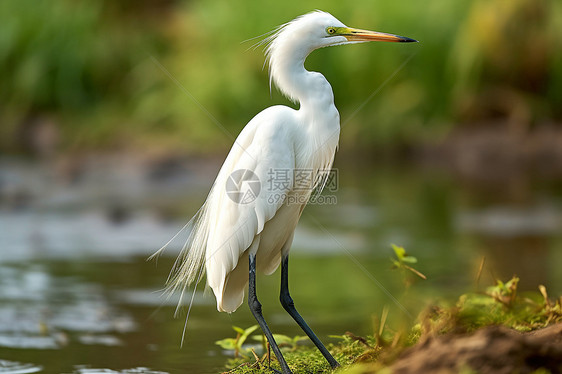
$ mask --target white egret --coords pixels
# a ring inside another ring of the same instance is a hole
[[[271,275],[281,263],[281,286],[280,301],[285,309],[309,337],[333,368],[339,365],[296,310],[288,289],[288,256],[297,222],[314,189],[322,189],[332,165],[339,139],[340,123],[331,86],[322,74],[305,70],[304,63],[306,57],[315,49],[330,46],[373,41],[416,42],[412,39],[390,34],[349,28],[327,12],[315,11],[280,26],[266,41],[271,80],[285,96],[301,106],[298,110],[283,106],[273,106],[256,115],[240,133],[221,168],[204,204],[192,221],[188,240],[173,269],[168,283],[171,290],[179,289],[183,292],[192,282],[199,282],[204,272],[216,298],[218,311],[234,312],[243,302],[245,288],[248,284],[248,305],[270,343],[284,374],[291,372],[262,315],[261,305],[256,296],[256,270]],[[296,171],[309,173],[305,176],[309,182],[305,187],[296,185]]]

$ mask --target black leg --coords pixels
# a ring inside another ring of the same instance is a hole
[[[333,357],[307,324],[295,308],[294,303],[289,293],[288,284],[288,255],[283,257],[282,261],[281,276],[281,282],[280,301],[284,308],[292,317],[307,335],[319,350],[334,370],[341,365],[337,362]]]
[[[249,308],[260,326],[276,356],[281,367],[283,374],[292,374],[277,344],[274,339],[272,334],[262,314],[262,308],[257,298],[256,291],[256,260],[255,255],[249,255],[249,285],[248,300]]]

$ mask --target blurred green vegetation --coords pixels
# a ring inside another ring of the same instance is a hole
[[[170,0],[159,2],[61,0],[54,2],[26,0],[7,0],[0,2],[0,152],[31,152],[40,147],[58,150],[123,147],[181,150],[190,152],[213,151],[229,147],[234,138],[251,117],[267,106],[288,102],[274,89],[269,93],[267,71],[263,69],[263,52],[251,49],[256,40],[240,43],[266,32],[296,16],[318,8],[328,11],[348,25],[405,35],[422,41],[416,45],[379,43],[323,49],[312,54],[306,67],[323,72],[332,84],[343,125],[342,142],[352,142],[359,147],[412,143],[444,134],[457,124],[469,125],[501,120],[527,130],[540,123],[562,120],[562,3],[554,0],[478,0],[453,2],[441,0],[391,2],[359,0],[352,4],[333,0],[322,1],[276,2],[210,0],[205,2]],[[366,98],[375,93],[372,99],[354,115]]]

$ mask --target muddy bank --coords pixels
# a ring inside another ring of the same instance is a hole
[[[403,352],[396,362],[390,367],[395,374],[416,373],[456,373],[469,369],[481,374],[531,373],[538,369],[547,369],[553,374],[562,373],[562,322],[543,329],[525,333],[520,333],[502,326],[492,326],[481,329],[471,334],[452,334],[430,337],[411,348]]]

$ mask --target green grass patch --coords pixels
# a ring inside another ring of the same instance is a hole
[[[539,286],[537,292],[518,293],[518,278],[514,277],[507,282],[497,281],[496,285],[489,287],[483,292],[465,293],[454,302],[443,301],[424,310],[417,318],[415,323],[407,329],[395,330],[386,325],[385,311],[373,335],[364,337],[357,336],[350,332],[340,336],[331,336],[339,341],[326,346],[342,366],[340,370],[348,373],[387,372],[388,368],[405,349],[434,336],[446,334],[466,334],[487,326],[496,325],[504,326],[522,332],[537,330],[562,321],[562,297],[552,300],[548,295],[545,286]],[[319,351],[313,346],[304,344],[302,337],[292,338],[280,335],[275,336],[293,373],[331,373],[331,369]],[[279,370],[275,356],[268,353],[267,344],[263,337],[258,336],[253,339],[263,343],[262,347],[245,347],[241,345],[236,349],[246,353],[235,358],[228,361],[224,370],[229,373],[270,373],[269,367]],[[234,348],[237,339],[243,336],[245,341],[255,329],[252,327],[246,330],[241,329],[237,330],[237,338],[232,340]],[[266,353],[257,354],[255,350]],[[245,333],[251,329],[250,334]]]

